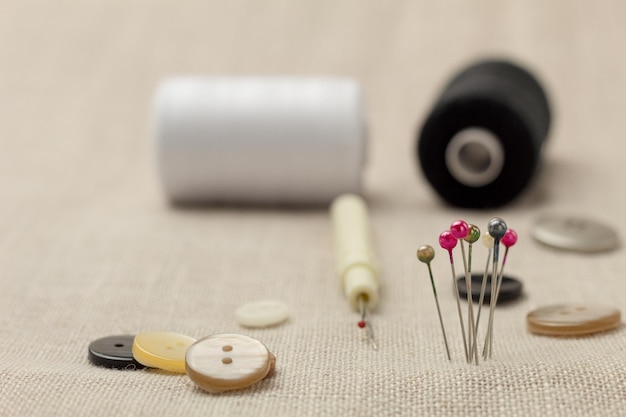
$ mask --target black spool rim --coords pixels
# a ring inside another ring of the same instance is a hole
[[[525,121],[519,114],[507,105],[502,97],[491,95],[482,98],[469,97],[439,104],[426,120],[417,143],[416,152],[424,176],[445,201],[455,206],[470,208],[484,208],[501,206],[513,200],[530,182],[537,168],[539,160],[539,150],[534,147],[533,135]],[[487,130],[500,140],[504,153],[504,163],[499,177],[490,183],[482,186],[471,187],[458,181],[449,171],[445,159],[446,148],[454,136],[459,132],[469,128],[479,128]]]
[[[551,116],[548,98],[539,81],[524,68],[504,59],[485,59],[468,66],[454,75],[448,82],[417,136],[416,152],[423,174],[431,185],[448,204],[468,208],[485,208],[501,206],[511,202],[526,188],[533,178],[539,165],[542,147],[547,138]],[[495,178],[492,182],[468,181],[467,177],[457,175],[460,181],[446,171],[445,149],[456,134],[469,128],[479,128],[494,134],[502,143],[505,156],[502,178]]]

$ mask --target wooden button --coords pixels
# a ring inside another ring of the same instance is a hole
[[[275,365],[275,357],[268,350],[264,344],[257,340],[248,336],[237,334],[217,334],[199,340],[188,349],[186,356],[186,371],[191,380],[202,389],[208,392],[215,393],[244,388],[254,384],[271,374]]]
[[[114,336],[110,336],[95,340],[89,345],[88,352],[88,358],[93,364],[109,368],[129,370],[142,369],[145,367],[135,360],[132,353],[134,335],[118,335]]]
[[[137,335],[134,340],[132,350],[133,355],[136,360],[142,364],[149,367],[158,368],[166,371],[178,373],[185,373],[185,355],[188,348],[197,340],[188,336],[172,332],[145,332]]]
[[[619,310],[615,308],[601,305],[591,304],[560,304],[540,308],[527,314],[527,324],[530,332],[538,334],[554,336],[582,336],[612,329],[618,327],[621,322],[621,314]]]

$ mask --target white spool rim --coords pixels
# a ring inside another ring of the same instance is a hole
[[[445,153],[445,161],[449,172],[456,180],[465,185],[473,187],[481,187],[494,181],[501,174],[505,159],[505,153],[502,144],[495,134],[486,129],[478,127],[470,127],[457,132],[448,144]]]

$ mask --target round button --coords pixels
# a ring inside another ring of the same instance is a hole
[[[533,237],[538,241],[549,246],[566,250],[586,252],[597,252],[613,250],[619,246],[619,239],[616,230],[607,225],[594,220],[569,216],[547,215],[540,218],[536,221],[532,231]]]
[[[242,305],[235,312],[237,320],[242,326],[254,328],[272,326],[284,322],[289,317],[289,311],[286,304],[277,300],[259,300]]]
[[[137,335],[134,339],[132,350],[135,360],[146,366],[160,369],[171,372],[180,373],[185,373],[185,355],[188,348],[197,340],[188,336],[172,332],[145,332]]]
[[[615,308],[601,305],[591,304],[559,304],[540,308],[531,312],[527,316],[527,324],[530,332],[543,335],[558,336],[583,336],[612,329],[618,327],[621,322],[621,314],[619,310]]]
[[[518,280],[504,274],[502,281],[498,298],[498,303],[513,301],[521,296],[522,292],[522,283]],[[483,273],[471,275],[471,285],[472,299],[476,302],[480,301],[480,294],[482,285]],[[465,276],[457,278],[457,284],[459,295],[462,299],[467,299],[467,290]],[[487,304],[490,303],[491,295],[491,276],[488,275],[486,282],[483,304]]]
[[[261,342],[248,336],[237,334],[219,334],[200,339],[189,348],[186,355],[186,371],[191,380],[202,389],[208,392],[215,393],[244,388],[254,384],[271,374],[275,365],[275,358]]]
[[[98,339],[90,343],[88,350],[88,359],[95,365],[109,368],[130,370],[143,369],[144,365],[136,361],[133,356],[132,350],[134,335],[117,335]]]

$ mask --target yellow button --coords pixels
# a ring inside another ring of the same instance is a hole
[[[615,308],[596,304],[559,304],[540,308],[527,314],[527,324],[530,332],[538,334],[554,336],[582,336],[612,329],[618,327],[621,322],[621,314],[619,310]]]
[[[186,356],[186,371],[191,380],[203,390],[214,393],[243,388],[254,384],[266,377],[274,370],[275,358],[261,342],[251,337],[239,334],[217,334],[199,340],[188,349]]]
[[[148,367],[157,368],[167,371],[178,373],[185,373],[185,355],[188,349],[196,340],[188,336],[172,332],[146,332],[137,334],[133,342],[132,352],[136,361]]]

